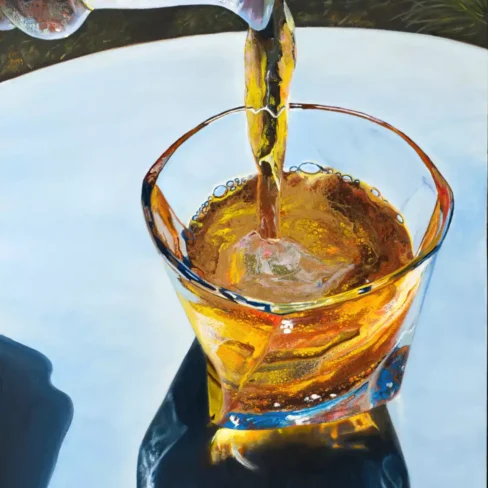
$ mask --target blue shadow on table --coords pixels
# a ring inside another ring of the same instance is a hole
[[[300,426],[278,431],[244,432],[218,428],[209,423],[206,377],[206,361],[199,344],[195,341],[184,360],[162,404],[146,434],[139,452],[137,479],[139,488],[360,488],[409,488],[408,473],[395,431],[386,407],[380,407],[368,413],[335,423],[318,426]],[[247,444],[244,436],[250,435]]]
[[[46,357],[34,350],[0,335],[0,488],[47,488],[55,466],[60,448],[73,417],[73,405],[71,399],[64,393],[53,387],[50,381],[53,366]]]

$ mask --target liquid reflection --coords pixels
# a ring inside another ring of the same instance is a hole
[[[47,488],[64,438],[73,418],[73,404],[67,395],[53,387],[50,381],[52,365],[46,357],[34,350],[0,335],[0,488]]]
[[[219,428],[209,423],[206,366],[206,360],[196,340],[183,362],[164,401],[149,428],[140,448],[138,464],[138,488],[226,488],[231,487],[273,488],[409,488],[407,468],[388,411],[384,406],[345,420],[316,426],[299,426],[280,430],[260,431],[241,431]]]

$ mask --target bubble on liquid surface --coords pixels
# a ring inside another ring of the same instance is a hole
[[[262,239],[258,233],[253,231],[245,236],[237,243],[222,251],[219,258],[217,275],[228,277],[228,282],[222,285],[249,297],[258,297],[263,300],[278,303],[304,301],[316,299],[332,292],[343,283],[354,269],[354,264],[348,261],[343,257],[333,257],[327,263],[315,257],[299,244],[291,239],[283,238],[278,240]]]
[[[213,192],[213,196],[217,198],[223,198],[228,192],[228,188],[224,185],[220,185],[216,187]]]
[[[379,197],[380,196],[380,192],[375,188],[373,188],[372,187],[371,192],[375,197]]]
[[[350,175],[343,175],[342,178],[343,181],[350,183],[354,180],[353,179]]]
[[[404,223],[404,219],[402,215],[400,214],[398,214],[396,218],[397,218],[398,222],[400,222],[402,224]]]
[[[311,162],[305,162],[300,165],[298,169],[302,172],[308,174],[316,174],[322,172],[322,167],[319,165],[315,163]]]

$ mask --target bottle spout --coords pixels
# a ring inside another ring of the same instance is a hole
[[[260,31],[264,29],[268,26],[273,10],[274,0],[221,0],[219,4],[233,11],[247,22],[252,29]]]
[[[139,0],[139,3],[157,3],[162,6],[206,5],[221,6],[233,12],[242,18],[252,28],[259,31],[265,29],[269,24],[272,13],[275,0]],[[134,3],[134,0],[90,0],[93,2],[110,2],[114,2],[118,4],[123,3]]]

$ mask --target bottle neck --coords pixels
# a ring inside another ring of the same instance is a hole
[[[14,26],[31,36],[47,40],[60,39],[69,36],[81,26],[91,11],[97,9],[137,9],[162,8],[175,6],[198,5],[214,5],[223,7],[234,12],[247,22],[254,30],[263,30],[269,22],[275,0],[55,0],[35,0],[0,0],[0,30],[6,30]]]
[[[252,27],[257,30],[261,30],[266,27],[271,16],[274,0],[83,0],[89,9],[144,9],[163,8],[177,6],[204,5],[211,5],[224,7],[240,16]]]

